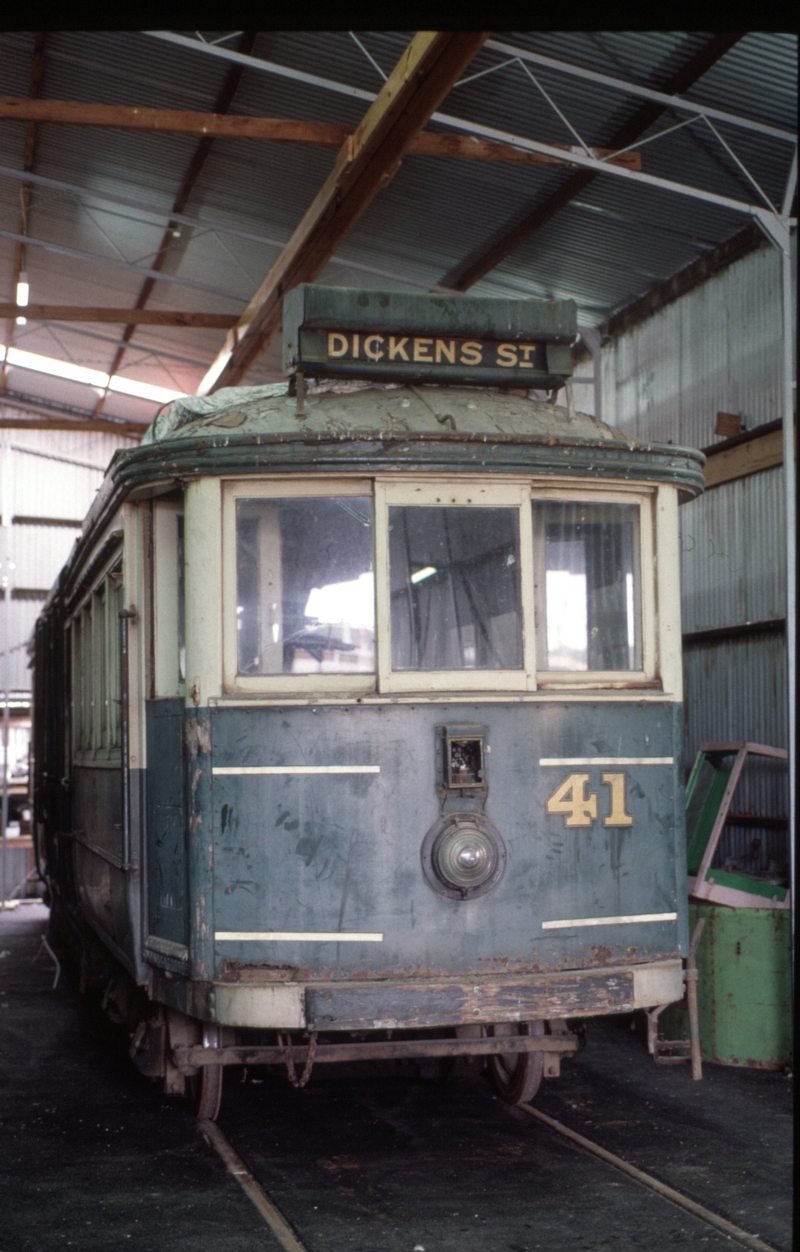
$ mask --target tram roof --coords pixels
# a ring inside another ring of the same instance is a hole
[[[108,477],[115,482],[139,482],[166,472],[182,478],[187,472],[215,474],[349,470],[376,472],[405,467],[440,473],[474,471],[663,481],[678,485],[684,499],[702,492],[704,455],[699,450],[641,441],[595,418],[514,389],[402,385],[334,381],[310,386],[301,404],[286,384],[223,389],[209,397],[184,397],[162,410],[138,449],[117,454]]]
[[[555,444],[615,445],[632,450],[654,448],[587,414],[516,391],[497,388],[336,382],[311,385],[303,402],[304,415],[298,416],[299,403],[286,384],[225,388],[208,397],[183,397],[164,408],[146,433],[143,446],[224,434],[225,439],[242,440],[262,436],[316,441],[327,436],[348,440],[387,435],[401,440],[407,435],[426,435],[436,437],[536,438]]]

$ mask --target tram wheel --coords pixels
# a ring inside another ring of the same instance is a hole
[[[504,1102],[514,1105],[530,1101],[537,1092],[544,1073],[544,1054],[540,1052],[525,1052],[527,1053],[494,1054],[489,1057],[489,1069],[497,1093]],[[490,1037],[523,1035],[539,1037],[545,1035],[545,1023],[541,1021],[515,1023],[500,1023],[487,1027]]]
[[[219,1065],[200,1066],[200,1071],[196,1076],[187,1078],[186,1083],[187,1095],[194,1113],[199,1120],[215,1121],[219,1113],[222,1095],[223,1075],[223,1066]]]
[[[224,1065],[200,1065],[196,1074],[186,1078],[186,1094],[193,1112],[199,1120],[215,1121],[219,1113],[222,1096]],[[204,1047],[216,1047],[220,1045],[220,1029],[213,1025],[203,1025],[202,1043]]]

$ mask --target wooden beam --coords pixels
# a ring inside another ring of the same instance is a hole
[[[172,207],[172,213],[182,214],[212,147],[213,137],[206,135],[200,139],[186,168]],[[226,114],[239,84],[243,71],[242,64],[231,64],[228,69],[215,102],[214,109],[215,114]],[[178,223],[170,218],[150,270],[161,271],[178,234]],[[136,323],[128,319],[122,333],[121,346],[117,349],[108,371],[110,378],[117,373],[122,363],[127,345],[135,333]],[[134,306],[137,311],[146,307],[155,285],[155,278],[149,277],[142,284]],[[256,32],[243,32],[238,42],[238,51],[245,53],[251,52],[255,42]],[[107,396],[107,391],[98,400],[92,414],[93,421],[99,417]]]
[[[544,154],[527,151],[514,146],[467,135],[424,131],[417,136],[407,150],[409,156],[421,155],[435,157],[487,161],[535,166],[545,166],[568,167],[569,162]],[[641,154],[633,151],[617,154],[610,148],[594,148],[589,151],[598,159],[607,159],[609,163],[640,171],[642,167]],[[553,145],[567,153],[580,150],[567,145]]]
[[[282,252],[250,302],[200,386],[200,395],[237,383],[281,323],[283,295],[300,283],[314,280],[376,194],[390,182],[408,148],[488,36],[488,32],[417,32],[354,133],[343,143],[333,169]]]
[[[114,323],[220,329],[228,329],[236,325],[239,315],[154,309],[130,309],[107,307],[90,307],[30,304],[24,307],[9,303],[0,303],[0,318],[14,318],[21,314],[31,321],[47,321],[101,323]]]
[[[40,123],[119,129],[145,133],[248,140],[340,149],[352,132],[349,127],[334,123],[172,110],[0,96],[0,120],[33,121]],[[532,153],[513,146],[466,135],[425,131],[416,136],[407,149],[407,154],[532,165],[566,166],[567,162],[544,154]],[[637,170],[642,169],[640,152],[629,152],[614,156],[611,148],[590,149],[598,159],[608,158],[610,162]],[[569,153],[570,145],[553,145]]]
[[[38,97],[42,82],[45,33],[41,30],[35,34],[29,94],[31,99]],[[27,235],[27,216],[31,202],[31,183],[25,180],[20,187],[20,211],[18,219],[17,235]],[[26,127],[23,167],[25,171],[30,171],[33,165],[36,141],[36,122],[30,118]],[[11,292],[15,297],[20,274],[25,268],[24,245],[18,241],[15,247],[12,265]],[[0,395],[4,394],[7,386],[8,374],[7,356],[0,369]],[[15,329],[15,321],[11,319],[7,322],[5,338],[6,349],[12,345]]]
[[[707,489],[783,464],[783,447],[782,420],[778,419],[731,439],[704,449],[707,459],[704,469],[705,485]]]
[[[0,411],[4,414],[0,419],[0,429],[25,429],[94,430],[140,438],[148,428],[149,423],[118,421],[110,418],[92,419],[90,414],[46,401],[39,402],[34,398],[11,392],[0,398]],[[28,417],[7,417],[8,410],[34,415],[37,420],[32,420]]]
[[[108,433],[128,437],[142,438],[149,424],[128,422],[118,423],[103,419],[93,420],[72,420],[65,418],[54,418],[49,416],[34,420],[19,418],[0,418],[0,429],[59,430]]]
[[[506,226],[443,276],[439,285],[464,291],[482,278],[544,226],[599,175],[595,171],[583,169],[574,173],[554,192],[543,201],[534,205],[511,225]],[[673,95],[682,94],[700,78],[744,36],[740,33],[716,33],[670,78],[654,85],[662,92]],[[615,133],[610,141],[611,150],[624,148],[640,139],[664,111],[666,106],[648,102],[640,107]]]

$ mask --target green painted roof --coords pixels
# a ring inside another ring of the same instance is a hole
[[[287,384],[223,389],[209,397],[183,397],[162,410],[146,435],[143,444],[162,444],[223,434],[238,441],[260,436],[318,440],[327,436],[339,439],[390,437],[401,440],[406,436],[455,436],[539,440],[550,443],[615,446],[620,449],[669,451],[666,447],[643,443],[588,415],[569,412],[567,408],[513,392],[480,388],[334,383],[310,388],[304,403],[306,417],[297,417],[297,398],[287,394]],[[687,450],[701,466],[703,456],[693,450]]]

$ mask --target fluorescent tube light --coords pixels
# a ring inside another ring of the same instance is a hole
[[[418,570],[409,577],[412,584],[416,584],[424,580],[437,573],[436,567],[427,566]]]
[[[7,351],[5,346],[0,345],[0,361],[7,359],[9,366],[22,368],[98,388],[102,392],[108,390],[159,403],[166,403],[180,397],[185,393],[117,376],[109,378],[108,373],[12,347]]]
[[[17,281],[15,302],[18,307],[23,307],[28,305],[29,301],[29,285],[27,271],[21,271]],[[27,319],[23,316],[18,316],[16,319],[16,325],[27,325]]]

